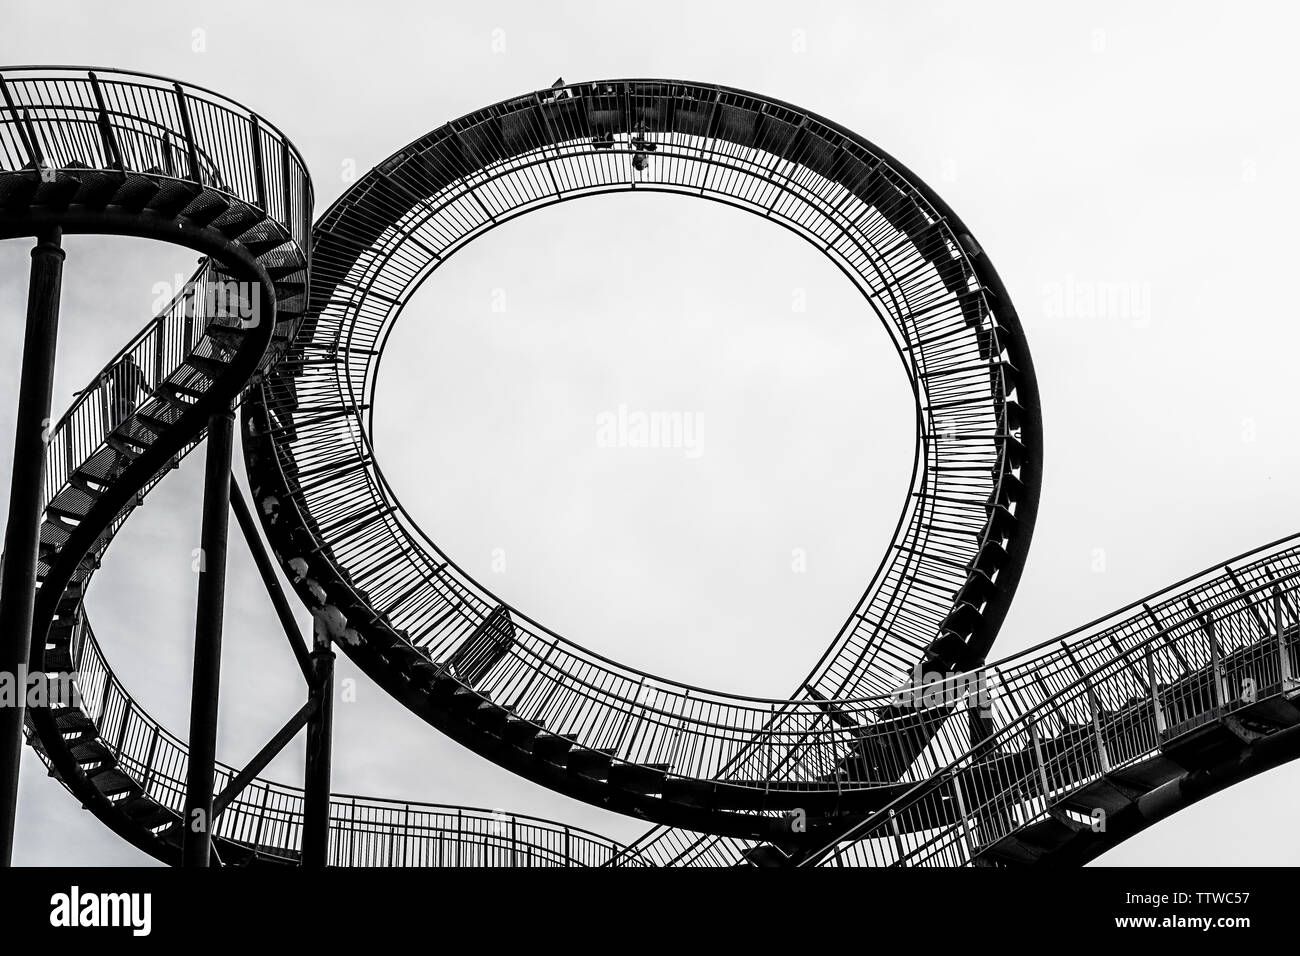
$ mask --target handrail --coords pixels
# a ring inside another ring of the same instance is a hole
[[[102,67],[82,65],[31,65],[18,64],[5,66],[0,70],[0,74],[31,73],[35,79],[46,73],[54,74],[50,79],[64,79],[63,74],[88,74],[94,71],[99,77],[116,76],[157,81],[169,89],[177,85],[174,79],[149,72],[112,67]],[[202,85],[186,82],[182,87],[187,91],[198,93],[237,112],[256,118],[262,127],[270,130],[276,140],[283,142],[296,159],[298,166],[306,170],[306,163],[296,145],[274,124],[237,101]]]
[[[386,799],[348,793],[332,793],[330,823],[332,853],[336,860],[348,854],[348,841],[358,834],[395,841],[407,840],[405,852],[420,842],[420,832],[439,829],[428,820],[457,814],[477,821],[468,836],[499,838],[493,827],[511,827],[515,836],[506,844],[555,856],[555,850],[546,848],[546,837],[567,836],[572,852],[559,858],[564,865],[599,865],[617,856],[621,865],[643,865],[635,855],[629,857],[621,844],[584,828],[562,824],[531,815],[484,808],[447,805],[423,801]],[[81,618],[73,641],[73,671],[80,700],[97,703],[93,717],[99,736],[110,749],[119,766],[144,783],[143,792],[180,817],[186,785],[183,770],[188,749],[184,741],[157,722],[133,698],[108,664],[88,620]],[[258,777],[235,798],[215,825],[214,837],[241,843],[265,857],[290,857],[296,846],[253,842],[248,834],[291,834],[301,826],[303,791],[299,788]],[[217,789],[234,779],[239,769],[219,762],[216,771]],[[383,817],[401,812],[402,823]],[[357,809],[369,816],[358,822]],[[525,840],[518,839],[521,823]]]
[[[131,71],[73,67],[14,67],[0,69],[0,82],[6,90],[6,107],[0,110],[0,164],[19,168],[32,163],[26,129],[40,140],[42,167],[49,169],[121,169],[162,178],[196,180],[195,168],[183,175],[172,152],[187,152],[200,162],[208,186],[267,212],[305,250],[310,243],[312,187],[303,157],[273,124],[236,102],[204,88]],[[259,136],[265,168],[259,171],[244,145]],[[104,126],[113,134],[111,143],[102,133]],[[261,183],[258,175],[269,177],[269,183]],[[97,129],[89,136],[87,126]]]
[[[1225,702],[1214,695],[1206,698],[1194,683],[1188,693],[1168,697],[1168,689],[1205,674],[1217,685],[1222,655],[1244,653],[1260,642],[1277,639],[1266,630],[1254,641],[1245,638],[1262,629],[1260,607],[1267,608],[1275,596],[1300,593],[1300,548],[1269,555],[1243,568],[1239,561],[1271,551],[1277,543],[1223,563],[1220,577],[1169,597],[1158,609],[1195,601],[1195,596],[1224,582],[1232,584],[1222,596],[1164,627],[1146,607],[1150,600],[1135,602],[1124,610],[1143,609],[1129,618],[1150,618],[1126,648],[1108,643],[1123,621],[1067,644],[1089,626],[1029,649],[996,666],[1004,667],[1017,661],[1041,676],[1054,664],[1063,660],[1075,679],[1008,718],[968,750],[825,846],[809,859],[814,863],[840,851],[843,846],[867,839],[892,816],[897,817],[964,772],[1002,760],[1007,751],[998,742],[1018,737],[1053,718],[1065,726],[1071,706],[1086,702],[1085,712],[1117,695],[1107,682],[1130,680],[1133,661],[1145,661],[1150,675],[1167,678],[1156,693],[1149,677],[1146,689],[1152,700],[1180,709],[1188,723],[1220,711]],[[1157,751],[1161,731],[1153,710],[1149,748],[1119,760],[1107,757],[1111,768],[1133,762]],[[1016,789],[1005,787],[983,804],[966,801],[965,817],[970,818]],[[1097,748],[1096,739],[1086,737],[1048,762],[1056,765],[1071,754]],[[1090,669],[1077,666],[1078,655],[1094,644],[1104,649]],[[909,853],[918,855],[935,841],[955,841],[955,828],[946,828]],[[1221,646],[1223,631],[1216,638],[1205,629],[1212,621],[1233,639],[1226,651]],[[1268,685],[1277,693],[1284,691],[1281,665]],[[1240,576],[1260,576],[1255,585],[1241,588]],[[1274,563],[1291,562],[1292,570],[1276,574]],[[1167,595],[1177,587],[1203,576],[1193,576],[1161,593]],[[1033,768],[1025,776],[1047,772],[1045,768]],[[1122,611],[1100,620],[1115,621]],[[1037,653],[1051,647],[1055,655]],[[1105,769],[1097,764],[1093,778]],[[1266,687],[1257,688],[1262,700]]]

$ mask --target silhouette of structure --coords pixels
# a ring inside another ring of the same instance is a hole
[[[1042,431],[1033,366],[1015,310],[987,256],[953,210],[895,159],[852,132],[789,104],[721,86],[662,80],[564,81],[451,121],[398,151],[358,181],[312,226],[312,185],[297,151],[268,121],[211,92],[140,74],[50,67],[0,70],[0,238],[36,237],[0,613],[0,667],[72,679],[75,697],[0,709],[0,849],[8,862],[23,733],[64,786],[112,830],[161,861],[191,865],[937,865],[1083,862],[1168,812],[1297,753],[1296,638],[1300,541],[1277,542],[1031,651],[986,664],[1027,557],[1040,491]],[[759,699],[697,688],[608,660],[533,621],[466,574],[414,523],[385,480],[369,440],[376,374],[388,335],[414,289],[458,249],[503,222],[558,202],[617,191],[652,191],[722,202],[792,230],[832,260],[888,330],[916,398],[913,483],[880,566],[840,630],[786,700]],[[114,534],[147,492],[206,436],[207,446],[191,721],[187,740],[165,731],[117,680],[93,634],[82,597]],[[655,827],[628,847],[572,827],[511,814],[330,794],[332,669],[336,646],[413,712],[485,758],[565,794],[651,821]],[[63,233],[131,234],[185,244],[207,257],[189,285],[124,348],[47,433]],[[217,763],[215,741],[228,514],[233,510],[308,686],[307,701],[245,768]],[[307,759],[302,789],[262,779],[268,762],[305,728]],[[235,405],[240,405],[250,502],[230,475]],[[276,564],[314,617],[310,645],[297,628]],[[235,288],[247,309],[213,308]]]

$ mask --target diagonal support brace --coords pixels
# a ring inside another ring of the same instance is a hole
[[[301,634],[288,601],[276,575],[274,565],[259,535],[256,521],[240,488],[232,475],[230,490],[231,505],[265,587],[269,595],[303,676],[310,686],[313,679],[313,667],[309,651]]]
[[[213,819],[218,818],[235,798],[259,775],[308,722],[319,706],[318,699],[314,698],[306,702],[231,781],[214,800]]]

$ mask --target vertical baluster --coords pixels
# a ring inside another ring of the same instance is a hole
[[[1111,768],[1110,760],[1103,733],[1100,720],[1100,708],[1098,699],[1093,687],[1089,683],[1087,690],[1089,706],[1101,772],[1104,774],[1109,772]]]
[[[267,208],[266,183],[262,149],[262,138],[259,120],[257,114],[251,114],[250,119],[250,134],[256,197],[259,208],[265,212]]]
[[[1213,616],[1207,615],[1201,620],[1210,646],[1212,673],[1212,704],[1216,713],[1221,712],[1225,704],[1224,673],[1222,653],[1216,638]]]
[[[1051,799],[1051,790],[1037,725],[1036,721],[1030,720],[1028,724],[1028,730],[1038,773],[1039,781],[1046,808]]]
[[[291,200],[291,154],[287,140],[281,139],[281,157],[283,202],[282,213],[277,219],[292,232],[293,228],[293,221],[290,211],[292,207]],[[295,237],[301,241],[301,237]]]
[[[144,774],[142,784],[142,790],[147,796],[155,774],[154,763],[160,731],[158,724],[153,724],[151,732],[150,744],[146,752]]]
[[[955,770],[950,777],[960,819],[959,825],[969,860],[974,861],[976,853],[976,848],[973,836],[968,822],[967,809],[959,773]]]
[[[1145,656],[1146,668],[1149,687],[1149,691],[1153,706],[1153,711],[1157,735],[1157,744],[1159,737],[1164,735],[1167,730],[1164,713],[1159,697],[1152,651],[1148,649]]]
[[[1293,680],[1290,656],[1285,633],[1285,625],[1281,590],[1275,586],[1273,590],[1272,598],[1275,633],[1279,657],[1279,671],[1281,688],[1284,693],[1289,690]]]
[[[895,810],[891,806],[887,813],[889,825],[893,835],[898,859],[897,862],[901,864],[906,855],[899,825],[897,819]]]

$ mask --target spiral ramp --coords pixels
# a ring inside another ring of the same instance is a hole
[[[121,71],[15,68],[0,71],[0,238],[40,235],[41,230],[143,236],[182,244],[208,257],[189,285],[114,358],[52,431],[48,451],[31,669],[75,676],[76,698],[29,710],[29,739],[56,778],[113,831],[162,861],[177,863],[188,745],[155,722],[114,676],[88,622],[82,598],[114,534],[147,492],[202,439],[209,414],[240,403],[253,512],[317,630],[418,716],[489,760],[572,797],[649,820],[656,827],[629,847],[573,827],[501,813],[334,794],[329,805],[329,862],[335,865],[879,865],[1083,862],[1168,811],[1289,757],[1300,716],[1294,702],[1300,545],[1286,541],[1192,579],[1065,638],[993,664],[984,664],[1020,577],[1037,513],[1042,437],[1034,370],[1015,310],[987,257],[956,214],[902,165],[854,133],[789,104],[722,87],[666,80],[616,80],[552,88],[497,104],[440,127],[381,162],[312,225],[312,185],[296,149],[267,121],[208,91]],[[369,438],[375,376],[388,334],[419,283],[468,242],[518,215],[571,199],[619,191],[652,191],[719,201],[787,228],[816,246],[862,291],[865,309],[889,330],[917,401],[914,481],[883,561],[849,618],[789,700],[767,700],[696,688],[614,662],[550,631],[470,578],[411,519],[385,480]],[[219,764],[213,845],[223,864],[300,862],[304,792]]]

